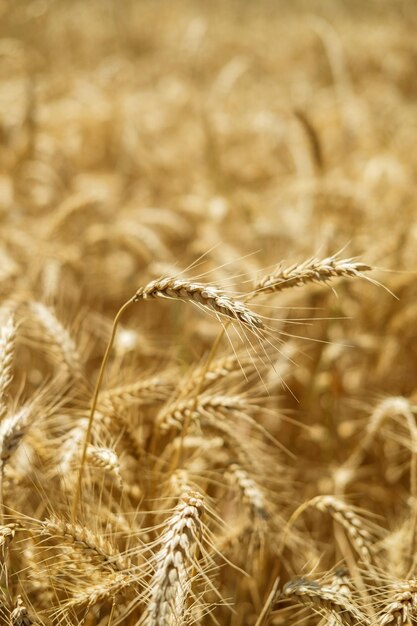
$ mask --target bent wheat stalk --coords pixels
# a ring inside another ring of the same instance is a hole
[[[81,459],[76,486],[73,499],[71,512],[72,520],[75,521],[78,504],[81,492],[82,479],[84,466],[86,461],[88,446],[90,439],[98,398],[104,375],[106,365],[108,361],[114,341],[119,322],[124,312],[133,302],[133,298],[131,298],[120,308],[115,317],[112,326],[110,338],[101,364],[93,395],[85,436],[82,449]]]
[[[199,283],[195,283],[182,279],[175,279],[170,277],[150,282],[144,287],[138,289],[134,296],[127,301],[119,310],[114,319],[110,337],[100,368],[93,395],[87,428],[83,445],[80,465],[76,487],[72,504],[72,519],[75,521],[81,491],[83,470],[85,465],[95,412],[106,366],[111,352],[119,322],[124,312],[133,303],[152,298],[169,298],[192,302],[231,320],[237,321],[253,332],[258,333],[264,328],[261,318],[248,308],[243,302],[229,297],[217,288]]]

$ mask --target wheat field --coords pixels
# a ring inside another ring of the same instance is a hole
[[[417,4],[412,0],[206,0],[1,0],[0,5],[0,623],[9,626],[207,626],[402,626],[417,621]]]

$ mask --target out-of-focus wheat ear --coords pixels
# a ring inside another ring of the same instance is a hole
[[[250,476],[248,472],[242,467],[235,463],[233,463],[229,466],[227,474],[233,483],[237,485],[242,495],[243,501],[249,509],[255,519],[267,520],[270,516],[267,504],[263,490],[254,478]]]
[[[332,495],[319,495],[310,500],[305,502],[296,509],[290,517],[283,532],[282,545],[284,545],[287,534],[289,530],[299,516],[310,507],[313,507],[320,511],[330,514],[345,530],[353,546],[368,568],[372,568],[374,559],[373,550],[374,536],[381,532],[379,528],[364,521],[358,514],[355,508],[349,506],[342,500]],[[372,533],[369,531],[372,527]]]
[[[124,573],[119,572],[104,578],[99,582],[92,583],[76,590],[74,594],[59,607],[51,616],[53,618],[59,615],[71,614],[71,610],[77,607],[86,606],[92,607],[100,602],[114,598],[134,584],[135,580],[131,577]]]
[[[237,353],[229,355],[223,356],[211,361],[208,366],[204,364],[193,369],[189,376],[182,381],[179,391],[179,397],[185,397],[194,393],[198,382],[200,384],[199,391],[200,392],[209,387],[213,386],[224,378],[229,377],[228,380],[236,374],[242,375],[242,371],[247,376],[248,365],[253,367],[253,358],[244,353]]]
[[[134,297],[134,301],[158,298],[171,299],[177,299],[187,302],[191,302],[219,315],[224,318],[237,321],[253,332],[257,333],[264,328],[264,324],[259,316],[248,308],[242,301],[232,298],[228,296],[218,288],[199,283],[196,283],[183,279],[169,277],[158,280],[152,281],[137,291]]]
[[[340,593],[332,588],[323,586],[314,581],[306,579],[297,579],[287,583],[284,587],[282,594],[285,598],[290,599],[294,602],[300,603],[309,606],[318,613],[329,618],[335,617],[338,624],[346,626],[354,626],[367,623],[366,617],[346,595]]]
[[[13,414],[8,416],[0,425],[0,468],[3,472],[5,465],[16,449],[27,432],[30,423],[31,405],[25,405]]]
[[[40,275],[40,280],[43,300],[48,304],[53,303],[57,300],[57,297],[62,278],[61,274],[62,272],[62,266],[61,261],[56,258],[51,258],[47,260],[41,270]]]
[[[166,523],[166,528],[160,540],[161,547],[155,556],[155,570],[149,589],[149,600],[145,616],[141,622],[147,626],[157,626],[184,623],[187,613],[187,602],[190,596],[192,588],[193,570],[196,565],[196,556],[202,530],[201,518],[204,510],[204,503],[201,495],[196,492],[188,492],[183,495],[172,516]]]
[[[100,405],[108,405],[113,409],[125,408],[132,405],[134,406],[149,405],[166,400],[172,392],[173,388],[173,383],[170,377],[162,375],[139,380],[107,389],[100,393],[99,399]]]
[[[0,424],[0,524],[2,520],[4,512],[4,472],[5,466],[8,461],[19,445],[21,441],[26,434],[30,424],[31,409],[31,405],[25,405],[15,413],[5,418]]]
[[[11,314],[4,325],[0,327],[0,420],[4,418],[7,413],[8,407],[7,399],[9,390],[13,377],[13,361],[15,352],[16,326],[14,319],[14,315]]]
[[[353,545],[363,561],[369,564],[373,561],[373,536],[365,526],[364,522],[354,509],[350,507],[342,500],[331,495],[316,496],[311,502],[310,500],[310,505],[323,512],[330,514],[346,531]]]
[[[194,420],[207,416],[209,418],[224,420],[227,413],[236,417],[262,431],[262,427],[247,413],[248,405],[255,409],[256,405],[250,403],[250,400],[242,394],[227,395],[215,394],[204,394],[196,397],[186,398],[165,406],[158,414],[155,422],[160,431],[165,433],[172,429],[182,430],[181,429],[185,419]]]
[[[364,272],[372,270],[371,266],[351,258],[347,259],[340,259],[336,256],[332,256],[321,260],[316,258],[310,259],[300,264],[295,264],[286,268],[280,265],[275,272],[260,279],[255,285],[252,297],[257,294],[279,292],[291,288],[305,285],[311,283],[326,283],[335,278],[349,278],[360,277]]]
[[[370,416],[364,435],[361,439],[356,448],[344,464],[348,469],[355,469],[362,461],[366,453],[369,449],[375,437],[381,429],[383,423],[386,419],[393,418],[402,418],[405,422],[410,432],[410,437],[413,443],[412,451],[415,457],[417,450],[417,430],[410,402],[407,398],[400,396],[394,396],[386,398],[377,404]],[[410,487],[413,497],[417,498],[416,472],[411,472],[410,483]]]
[[[411,548],[410,553],[411,563],[414,563],[414,556],[417,539],[417,428],[415,418],[411,404],[407,398],[400,396],[392,396],[384,399],[376,406],[372,413],[368,422],[366,430],[358,445],[344,464],[344,469],[349,470],[342,473],[342,476],[353,476],[355,470],[363,460],[367,452],[370,448],[384,421],[388,419],[398,420],[399,419],[405,422],[409,432],[410,446],[410,469],[409,473],[410,491],[410,496],[409,500],[412,516],[412,524],[410,533],[411,537]]]
[[[41,531],[41,535],[46,536],[66,546],[68,550],[73,551],[74,557],[77,553],[82,555],[86,559],[94,562],[113,571],[128,571],[131,565],[130,559],[116,550],[109,541],[87,527],[80,524],[74,524],[55,517],[40,522]]]
[[[59,320],[52,308],[49,307],[40,302],[31,302],[30,309],[35,317],[41,325],[46,336],[50,342],[53,350],[56,354],[60,370],[68,376],[73,377],[78,381],[82,382],[84,378],[82,362],[75,342],[69,332]]]

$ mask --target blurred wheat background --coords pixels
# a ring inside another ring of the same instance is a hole
[[[0,1],[0,623],[10,626],[181,626],[185,624],[233,626],[306,625],[335,626],[410,624],[417,616],[417,273],[417,5],[414,1],[148,0]]]

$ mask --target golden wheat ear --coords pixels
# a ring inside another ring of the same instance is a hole
[[[190,491],[184,493],[172,516],[167,522],[167,527],[160,540],[160,548],[155,557],[155,572],[149,590],[149,599],[147,611],[147,618],[145,622],[148,626],[158,626],[162,624],[169,624],[182,623],[187,613],[187,600],[191,593],[193,576],[193,570],[197,564],[196,558],[202,530],[201,518],[204,511],[204,502],[201,495],[196,492]]]
[[[388,591],[390,596],[390,601],[382,610],[379,617],[379,622],[380,626],[387,626],[391,624],[398,625],[414,622],[417,610],[416,602],[417,590],[417,579],[411,579],[398,582],[391,586]]]
[[[328,283],[331,279],[338,278],[347,278],[360,277],[363,273],[372,269],[372,267],[364,263],[356,261],[355,259],[340,259],[336,255],[322,259],[313,258],[299,264],[295,264],[286,268],[282,266],[278,267],[275,273],[262,277],[255,285],[254,294],[269,293],[279,292],[290,288],[302,286],[311,283]]]
[[[336,622],[344,626],[354,626],[367,623],[366,617],[353,602],[353,601],[338,589],[322,585],[315,581],[306,579],[295,579],[284,585],[282,596],[292,601],[312,608],[313,611],[327,618],[331,618],[336,619]]]
[[[214,287],[181,279],[167,278],[153,281],[137,291],[133,299],[136,302],[147,299],[154,298],[177,299],[199,305],[204,309],[214,312],[222,317],[237,321],[252,330],[257,329],[263,329],[264,325],[260,317],[252,311],[240,300],[231,298],[219,289]]]

